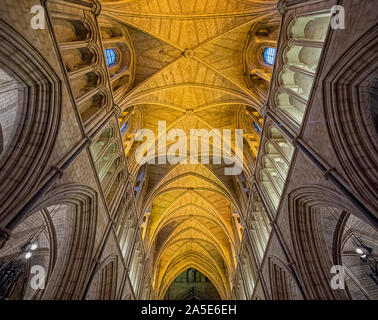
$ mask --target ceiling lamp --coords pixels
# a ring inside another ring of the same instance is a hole
[[[28,259],[31,258],[32,254],[31,252],[27,252],[24,257],[26,258],[24,259]]]

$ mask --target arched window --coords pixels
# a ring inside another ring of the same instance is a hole
[[[116,62],[116,54],[114,49],[106,49],[104,50],[107,66],[109,67],[113,66]]]
[[[274,64],[276,52],[276,48],[268,47],[264,50],[263,54],[263,58],[266,64],[273,66],[272,65]]]
[[[126,133],[129,127],[128,124],[127,120],[122,126],[121,129],[121,133],[123,137]]]
[[[142,186],[143,181],[145,176],[146,171],[146,167],[144,166],[142,166],[139,171],[137,179],[135,185],[134,190],[135,194],[135,198],[138,195]]]
[[[253,123],[254,127],[258,134],[259,135],[261,135],[262,131],[262,130],[259,124],[258,124],[254,121]]]
[[[322,50],[322,44],[326,37],[331,17],[330,11],[318,14],[302,16],[295,19],[289,24],[289,31],[288,35],[290,42],[295,42],[286,46],[282,54],[283,64],[278,71],[280,72],[279,86],[276,90],[275,95],[275,102],[277,107],[284,113],[287,118],[297,126],[301,126],[312,89],[320,59]]]

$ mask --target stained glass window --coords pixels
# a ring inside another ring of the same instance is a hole
[[[128,128],[128,124],[129,123],[125,122],[122,127],[121,130],[121,134],[123,135],[127,132]]]
[[[114,50],[115,49],[106,49],[104,50],[105,54],[106,62],[108,67],[109,67],[115,64],[116,60],[116,54]]]
[[[258,134],[261,134],[262,131],[259,125],[255,122],[253,122],[255,128]]]
[[[267,64],[271,65],[275,64],[274,63],[276,52],[276,48],[269,47],[265,49],[263,55],[264,60]]]

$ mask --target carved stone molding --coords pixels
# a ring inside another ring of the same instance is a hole
[[[4,246],[6,242],[7,242],[11,235],[11,232],[9,230],[2,227],[0,227],[0,248],[1,250]]]
[[[278,0],[277,7],[277,11],[282,15],[284,15],[287,11],[287,5],[286,0],[280,0],[279,2]]]

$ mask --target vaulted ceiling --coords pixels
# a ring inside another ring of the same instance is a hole
[[[140,126],[157,132],[158,120],[167,121],[167,129],[183,129],[189,138],[190,129],[244,129],[248,135],[248,127],[244,118],[246,106],[260,110],[255,94],[246,86],[244,57],[246,40],[251,27],[258,22],[276,15],[276,1],[264,0],[128,0],[124,1],[103,1],[102,14],[125,25],[129,33],[135,56],[135,70],[133,86],[124,99],[122,108],[135,107],[143,114]],[[192,266],[209,278],[223,299],[227,297],[231,289],[231,279],[236,263],[235,258],[238,242],[233,214],[240,214],[241,204],[236,191],[234,177],[224,175],[225,163],[220,164],[148,164],[148,187],[142,210],[150,209],[150,213],[146,238],[147,249],[151,250],[155,273],[154,286],[159,298],[163,297],[173,280],[181,273]],[[131,172],[136,175],[139,166],[130,160]],[[252,164],[244,163],[244,168],[248,174]]]

